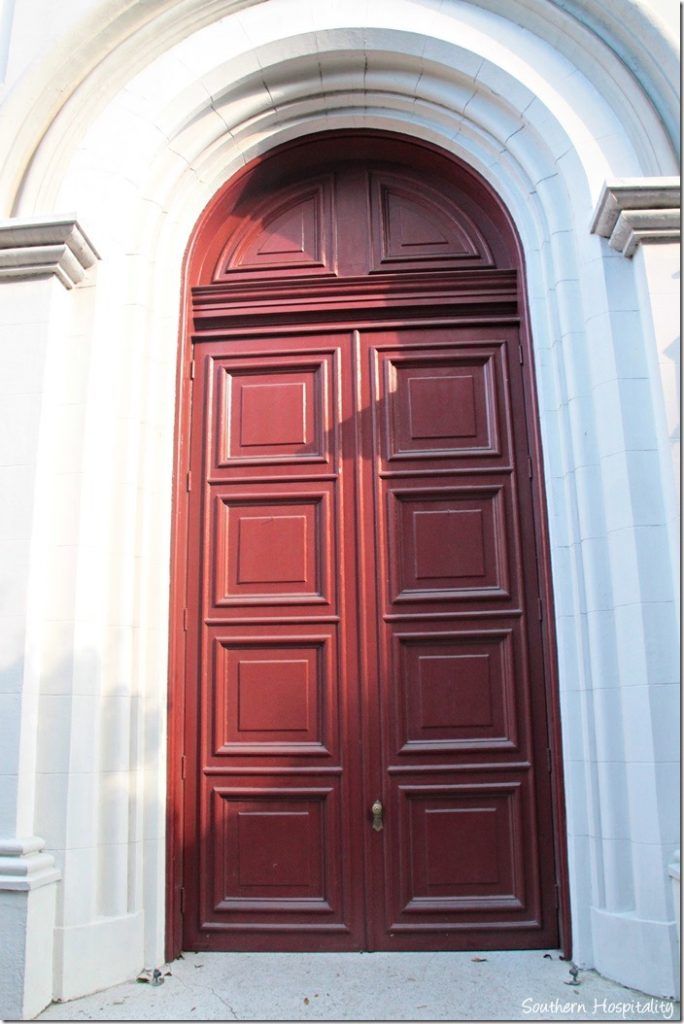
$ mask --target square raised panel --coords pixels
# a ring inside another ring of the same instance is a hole
[[[510,630],[460,633],[398,634],[394,637],[395,655],[400,683],[397,699],[392,708],[396,721],[399,749],[401,754],[444,753],[450,750],[513,747],[516,743],[515,697],[512,637]]]
[[[264,510],[270,514],[254,515],[243,509],[237,518],[236,545],[236,584],[240,585],[261,583],[266,584],[290,583],[295,584],[307,584],[311,579],[311,553],[307,535],[307,528],[311,522],[311,516],[306,514],[308,510],[298,515],[287,515],[287,508],[281,507]]]
[[[484,529],[481,509],[450,508],[438,510],[428,508],[414,510],[412,522],[413,528],[413,573],[416,581],[434,581],[481,577],[485,575]]]
[[[302,604],[326,604],[334,552],[328,526],[328,493],[286,495],[272,492],[249,496],[226,494],[216,498],[214,506],[215,556],[210,560],[215,605]]]
[[[497,846],[497,808],[490,806],[478,807],[463,807],[427,808],[424,813],[424,820],[426,855],[425,859],[426,867],[425,887],[428,893],[447,891],[456,885],[460,887],[494,887],[501,881],[501,864]]]
[[[240,449],[264,448],[300,447],[307,444],[307,401],[306,386],[304,382],[262,383],[240,383],[237,387],[239,394],[239,420],[236,441]]]
[[[285,652],[277,652],[281,657],[268,659],[258,658],[244,659],[238,664],[237,683],[237,708],[236,723],[238,733],[245,735],[257,733],[264,735],[292,734],[305,735],[310,731],[310,662],[308,658],[296,659],[281,656]]]
[[[215,754],[235,756],[330,756],[330,744],[335,744],[336,691],[335,687],[334,642],[332,635],[301,636],[279,634],[253,637],[217,638],[214,646],[212,715]]]
[[[491,728],[492,722],[490,656],[481,654],[471,655],[453,654],[424,655],[420,658],[418,668],[422,726],[425,731],[449,729],[471,729]]]
[[[415,441],[434,441],[461,438],[474,438],[477,433],[477,427],[473,375],[449,373],[439,377],[435,374],[409,377],[407,382],[408,388],[408,427],[411,439]]]
[[[290,463],[305,460],[320,461],[329,457],[329,411],[326,407],[326,395],[329,391],[328,376],[331,365],[328,357],[313,365],[289,364],[286,354],[240,364],[217,366],[219,402],[217,462],[219,466],[253,465],[265,463]]]
[[[236,814],[238,872],[237,883],[242,894],[247,890],[253,894],[264,895],[275,890],[295,891],[297,895],[320,895],[320,879],[317,875],[317,858],[311,856],[316,842],[317,822],[310,808],[287,810],[271,808],[263,809],[243,807]]]
[[[508,596],[508,581],[502,487],[482,488],[445,488],[432,491],[392,490],[388,492],[388,556],[393,602],[413,601],[460,600],[483,596]]]
[[[215,863],[215,891],[213,912],[251,910],[261,909],[266,913],[293,914],[304,910],[314,914],[331,911],[331,883],[337,873],[332,861],[335,852],[336,834],[335,817],[328,805],[334,800],[334,790],[330,788],[250,787],[246,790],[236,786],[214,788],[212,837]]]
[[[523,907],[525,889],[524,884],[521,788],[518,782],[506,782],[499,785],[493,783],[433,786],[401,786],[399,792],[400,813],[405,834],[405,846],[408,869],[407,903],[404,910],[429,912],[432,903],[437,901],[445,913],[469,912],[477,906],[518,911]]]
[[[383,428],[386,435],[383,446],[388,460],[411,459],[457,458],[464,456],[495,456],[500,454],[499,445],[495,374],[500,373],[498,357],[490,350],[481,354],[470,351],[438,355],[431,351],[420,357],[411,354],[402,356],[382,353],[379,357],[384,370],[377,383],[382,392],[377,398],[384,400],[387,412]]]

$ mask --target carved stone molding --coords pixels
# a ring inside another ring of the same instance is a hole
[[[51,854],[44,852],[45,840],[38,836],[0,839],[0,890],[28,891],[59,880],[61,875]]]
[[[651,178],[617,179],[605,183],[594,214],[591,231],[608,239],[610,246],[627,257],[632,257],[638,245],[644,243],[678,242],[680,238],[680,179],[675,177],[655,177]]]
[[[55,276],[68,290],[82,282],[87,270],[99,259],[99,255],[73,216],[65,217],[13,219],[0,221],[0,278],[23,279]]]

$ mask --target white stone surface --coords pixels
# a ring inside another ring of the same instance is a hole
[[[35,889],[23,890],[0,888],[0,1003],[4,1019],[32,1019],[53,996],[53,959],[56,888],[54,884],[45,884]]]
[[[114,984],[123,977],[130,977],[136,974],[143,959],[143,934],[141,912],[134,914],[103,916],[82,925],[58,926],[56,930],[55,954],[57,961],[55,969],[54,993],[53,998],[60,1000],[69,1000],[82,993],[85,983],[92,990],[98,990]]]
[[[680,1005],[614,983],[591,971],[578,973],[578,985],[570,985],[569,964],[558,959],[557,951],[536,950],[523,952],[324,954],[191,954],[162,967],[163,985],[157,986],[130,981],[112,989],[48,1008],[38,1020],[451,1020],[676,1020]]]
[[[681,875],[680,852],[678,848],[668,868],[668,872],[671,879],[673,900],[674,904],[678,938],[680,939],[681,921]]]

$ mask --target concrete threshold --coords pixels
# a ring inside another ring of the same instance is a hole
[[[679,1004],[623,987],[591,971],[579,971],[575,984],[567,962],[560,959],[558,950],[520,952],[308,954],[240,953],[189,953],[160,969],[163,985],[133,980],[99,993],[48,1007],[36,1020],[79,1020],[135,1021],[158,1020],[356,1021],[569,1020],[680,1020]]]

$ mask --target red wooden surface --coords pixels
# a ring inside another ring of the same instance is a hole
[[[331,135],[287,149],[236,179],[205,213],[190,252],[186,359],[182,367],[175,581],[172,700],[170,949],[437,949],[542,947],[558,944],[557,883],[562,851],[562,792],[551,787],[548,752],[558,756],[553,686],[553,639],[538,610],[550,596],[527,339],[515,277],[520,258],[504,212],[479,181],[431,149],[369,135],[340,140]],[[385,807],[383,831],[372,830],[371,804],[379,798]]]

